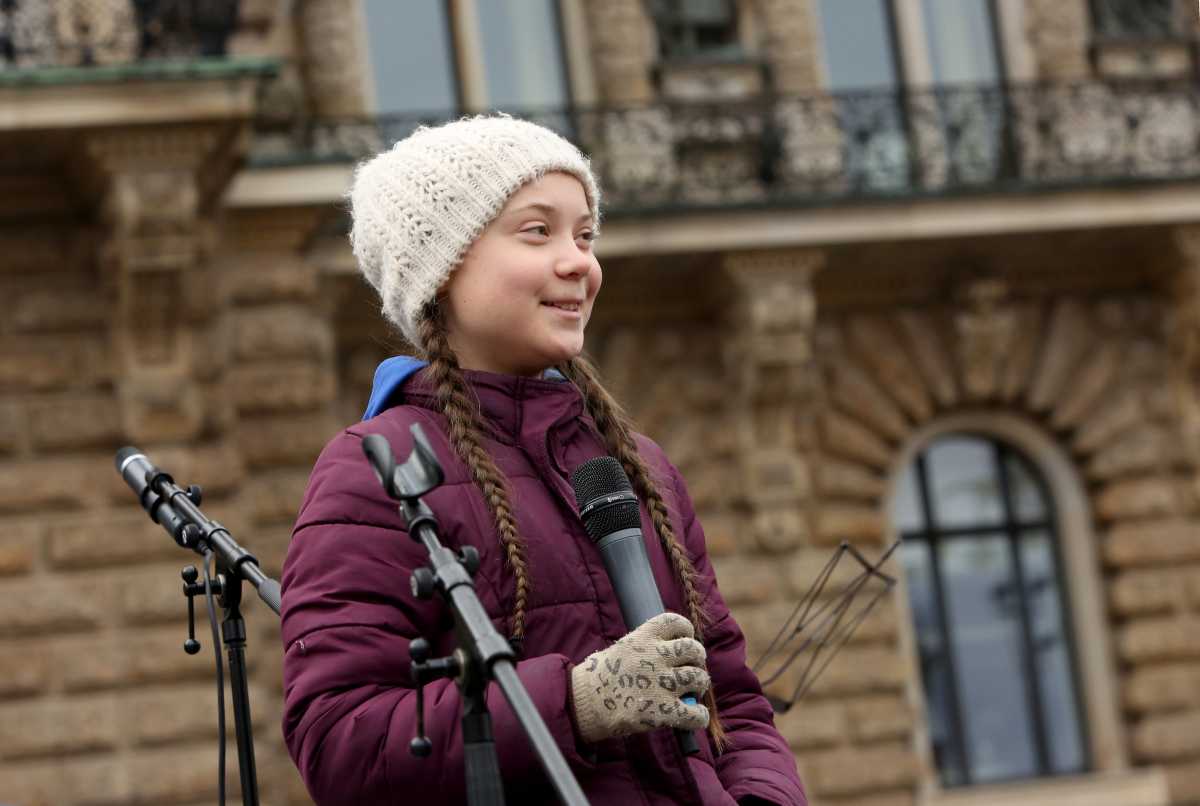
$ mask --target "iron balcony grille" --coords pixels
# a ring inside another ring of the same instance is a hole
[[[240,0],[94,0],[90,2],[54,2],[50,0],[0,0],[0,72],[57,67],[82,67],[129,64],[147,61],[178,60],[226,56],[226,42],[238,26]]]
[[[1200,178],[1200,95],[1193,81],[1140,81],[1008,86],[954,86],[921,91],[875,91],[707,103],[660,103],[635,107],[508,111],[551,127],[575,141],[590,156],[602,182],[609,213],[827,204],[831,202],[1163,182]],[[456,115],[385,116],[367,120],[319,120],[261,123],[251,163],[261,166],[358,160],[381,150],[423,124],[435,124]]]

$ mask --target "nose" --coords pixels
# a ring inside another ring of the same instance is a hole
[[[555,262],[555,271],[560,277],[571,279],[586,276],[592,267],[594,258],[590,250],[581,249],[573,240],[560,251]]]

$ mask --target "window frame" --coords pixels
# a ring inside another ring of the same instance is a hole
[[[993,435],[971,431],[942,433],[919,448],[914,462],[903,472],[913,472],[924,528],[904,530],[898,534],[906,542],[920,542],[928,552],[938,624],[947,651],[945,663],[950,685],[950,720],[965,782],[954,789],[1085,774],[1091,771],[1087,716],[1083,707],[1072,612],[1052,496],[1036,465],[1012,444]],[[972,780],[970,743],[967,738],[966,723],[961,687],[962,680],[953,649],[952,611],[948,606],[938,550],[946,542],[1003,534],[1015,588],[1026,709],[1034,747],[1037,770],[1032,776],[978,783]],[[1050,770],[1052,759],[1049,747],[1052,738],[1045,722],[1050,717],[1043,691],[1044,682],[1038,670],[1025,564],[1020,549],[1021,534],[1038,528],[1049,534],[1054,560],[1054,581],[1057,587],[1063,636],[1068,648],[1069,672],[1075,701],[1074,708],[1082,740],[1082,770],[1064,774]],[[998,522],[967,525],[939,526],[935,515],[928,451],[941,441],[958,437],[975,440],[985,447],[992,465],[991,476],[998,484],[1002,516]],[[1010,460],[1024,465],[1047,508],[1046,516],[1036,520],[1023,520],[1016,512],[1012,496]]]
[[[907,694],[917,707],[916,748],[925,772],[918,786],[918,803],[922,806],[946,806],[959,803],[984,804],[1004,793],[1034,802],[1063,787],[1082,788],[1099,793],[1122,790],[1113,780],[1146,793],[1144,803],[1156,803],[1162,784],[1161,770],[1131,770],[1126,744],[1125,727],[1120,714],[1120,697],[1097,538],[1091,515],[1091,505],[1080,469],[1063,446],[1027,418],[1002,410],[985,410],[946,416],[925,425],[910,436],[891,464],[883,510],[890,540],[898,536],[890,516],[902,473],[928,445],[941,436],[963,432],[983,435],[1012,445],[1035,467],[1046,485],[1058,530],[1061,573],[1068,583],[1059,592],[1075,644],[1080,700],[1087,727],[1085,738],[1093,772],[1079,776],[1028,779],[1004,785],[985,785],[948,789],[942,787],[933,764],[927,724],[927,712],[906,581],[902,573],[895,591],[902,651],[910,669]]]
[[[496,106],[489,96],[484,60],[483,37],[476,0],[439,0],[445,9],[456,103],[456,108],[450,111],[453,116],[492,110]],[[564,108],[571,109],[579,98],[590,99],[595,98],[594,75],[586,68],[586,27],[580,0],[552,0],[555,18],[553,27],[561,49],[564,84]],[[369,114],[377,114],[376,80],[368,60],[364,59],[364,88]],[[360,27],[360,42],[366,42],[368,21],[364,3],[356,2]],[[527,110],[513,108],[517,113]]]

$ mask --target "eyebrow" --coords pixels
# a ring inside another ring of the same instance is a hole
[[[549,216],[553,216],[559,209],[553,205],[542,202],[532,202],[512,210],[509,215],[530,210],[537,210]],[[590,220],[592,217],[590,210],[579,215],[576,220],[579,221]]]

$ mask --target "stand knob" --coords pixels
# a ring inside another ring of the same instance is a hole
[[[190,589],[195,585],[198,578],[198,570],[193,566],[189,565],[182,569],[181,576],[184,582],[184,594],[187,599],[188,609],[188,637],[185,641],[183,647],[186,654],[193,655],[197,654],[201,648],[200,642],[195,639],[193,594]]]
[[[200,506],[202,498],[202,490],[200,486],[194,484],[189,486],[186,492],[187,496],[195,506]]]
[[[418,682],[416,694],[417,698],[417,718],[416,735],[410,742],[410,751],[413,756],[420,758],[428,757],[431,753],[432,745],[431,740],[425,735],[424,724],[424,713],[423,682]],[[409,650],[414,680],[420,681],[419,667],[423,666],[429,659],[431,647],[428,641],[423,638],[415,638],[409,642]]]
[[[421,567],[414,570],[410,578],[410,584],[413,595],[419,599],[425,600],[429,599],[433,596],[435,585],[435,578],[432,570],[426,567]]]
[[[459,561],[462,563],[469,575],[474,576],[480,566],[480,557],[477,549],[473,546],[468,545],[461,548],[459,554]]]

